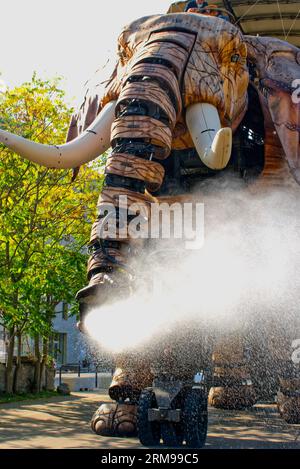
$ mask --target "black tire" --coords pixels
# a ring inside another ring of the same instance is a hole
[[[207,434],[208,419],[207,404],[207,397],[204,391],[197,389],[190,389],[187,393],[184,402],[183,415],[182,417],[183,421],[184,435],[187,447],[191,448],[200,449],[205,445]]]
[[[157,408],[157,404],[155,396],[152,390],[147,389],[141,392],[138,404],[137,415],[137,426],[138,436],[142,444],[147,447],[158,446],[160,443],[161,434],[160,429],[160,424],[157,422],[149,422],[148,417],[148,410],[153,408]]]

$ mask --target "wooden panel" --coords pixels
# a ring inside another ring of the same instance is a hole
[[[247,101],[247,91],[249,80],[249,75],[246,63],[247,49],[240,32],[227,22],[216,19],[211,23],[212,18],[200,16],[198,37],[189,60],[184,77],[183,98],[184,108],[199,102],[205,102],[214,105],[219,111],[221,121],[224,126],[233,126],[245,112]],[[199,15],[187,15],[196,17]]]
[[[263,171],[257,180],[249,187],[250,191],[254,193],[258,191],[267,190],[273,187],[276,188],[282,188],[284,187],[299,190],[299,187],[295,180],[291,174],[286,158],[285,153],[273,124],[272,119],[268,110],[267,103],[264,97],[260,93],[260,99],[265,120],[265,163]]]
[[[127,154],[115,153],[110,156],[107,161],[105,171],[106,174],[115,174],[120,176],[132,178],[145,181],[149,190],[152,191],[157,191],[160,187],[163,181],[164,175],[164,169],[162,165],[156,162],[147,160]]]
[[[173,70],[176,74],[177,78],[180,78],[183,74],[188,57],[188,52],[184,49],[174,44],[167,42],[151,42],[150,44],[146,44],[141,48],[140,52],[137,52],[133,61],[132,62],[133,65],[144,62],[146,62],[147,58],[156,59],[160,59],[165,60],[172,65]]]
[[[162,65],[154,64],[148,64],[142,63],[129,68],[130,70],[125,77],[123,81],[124,85],[128,81],[129,77],[150,77],[159,81],[164,82],[165,86],[170,89],[174,97],[176,102],[177,112],[177,116],[179,116],[181,112],[182,108],[182,104],[181,95],[177,78],[171,70],[166,67]]]
[[[139,99],[145,101],[149,101],[157,105],[165,112],[168,117],[170,122],[170,126],[173,128],[176,122],[176,113],[173,105],[169,97],[165,91],[158,85],[160,84],[150,81],[143,82],[135,82],[127,83],[121,92],[117,105],[117,111],[119,106],[124,100],[135,99]]]
[[[112,266],[115,264],[112,262],[110,262],[102,252],[98,252],[90,257],[88,262],[87,269],[87,270],[90,275],[87,276],[90,276],[93,270],[98,269],[104,266]],[[107,254],[112,257],[116,259],[116,261],[122,263],[126,262],[125,256],[121,253],[119,249],[115,249],[109,248],[107,250]]]
[[[140,212],[142,216],[149,217],[149,204],[155,200],[151,195],[147,193],[143,194],[132,191],[122,188],[104,187],[99,197],[97,206],[98,210],[102,207],[104,207],[108,204],[125,209],[128,209],[129,205],[135,204],[135,205],[139,204],[140,208]],[[120,196],[126,196],[126,200],[123,198],[119,199]]]
[[[149,44],[156,41],[164,41],[179,45],[180,47],[184,48],[187,52],[191,51],[195,41],[196,35],[192,33],[188,33],[176,31],[162,31],[158,32],[153,32],[147,42]]]
[[[171,149],[172,135],[170,128],[158,120],[142,116],[129,116],[116,119],[113,123],[111,131],[111,142],[113,142],[117,139],[128,138],[136,138],[148,140],[148,141],[157,146],[166,148],[165,157],[169,155]]]

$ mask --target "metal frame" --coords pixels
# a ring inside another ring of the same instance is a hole
[[[221,6],[222,5],[236,18],[236,22],[244,34],[267,36],[274,36],[287,41],[299,47],[300,43],[299,39],[300,35],[300,1],[294,0],[280,0],[279,5],[281,11],[281,15],[278,9],[278,0],[260,0],[257,2],[254,0],[220,0],[213,3],[215,3]],[[284,33],[283,29],[272,28],[272,23],[275,21],[283,21],[289,22],[286,25],[286,30]],[[238,10],[242,7],[249,7],[249,13],[238,14]],[[262,29],[261,24],[263,21],[270,22],[270,28],[266,29],[267,28]],[[273,6],[272,11],[262,11],[264,6],[267,7]],[[299,15],[292,29],[290,29],[299,12]],[[286,11],[286,7],[290,7],[288,12]]]

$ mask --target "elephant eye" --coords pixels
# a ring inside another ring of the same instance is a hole
[[[240,55],[239,54],[235,54],[231,56],[231,62],[235,63],[239,62],[240,59]]]

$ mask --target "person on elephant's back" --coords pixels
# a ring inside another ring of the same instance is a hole
[[[184,10],[186,12],[187,12],[192,9],[194,9],[198,10],[204,8],[208,6],[208,4],[205,0],[204,2],[201,0],[192,0],[188,2]]]
[[[223,13],[218,9],[217,5],[209,5],[205,0],[204,2],[200,0],[193,0],[188,2],[184,10],[184,12],[191,13],[198,13],[209,16],[213,16],[229,21],[229,17]]]

